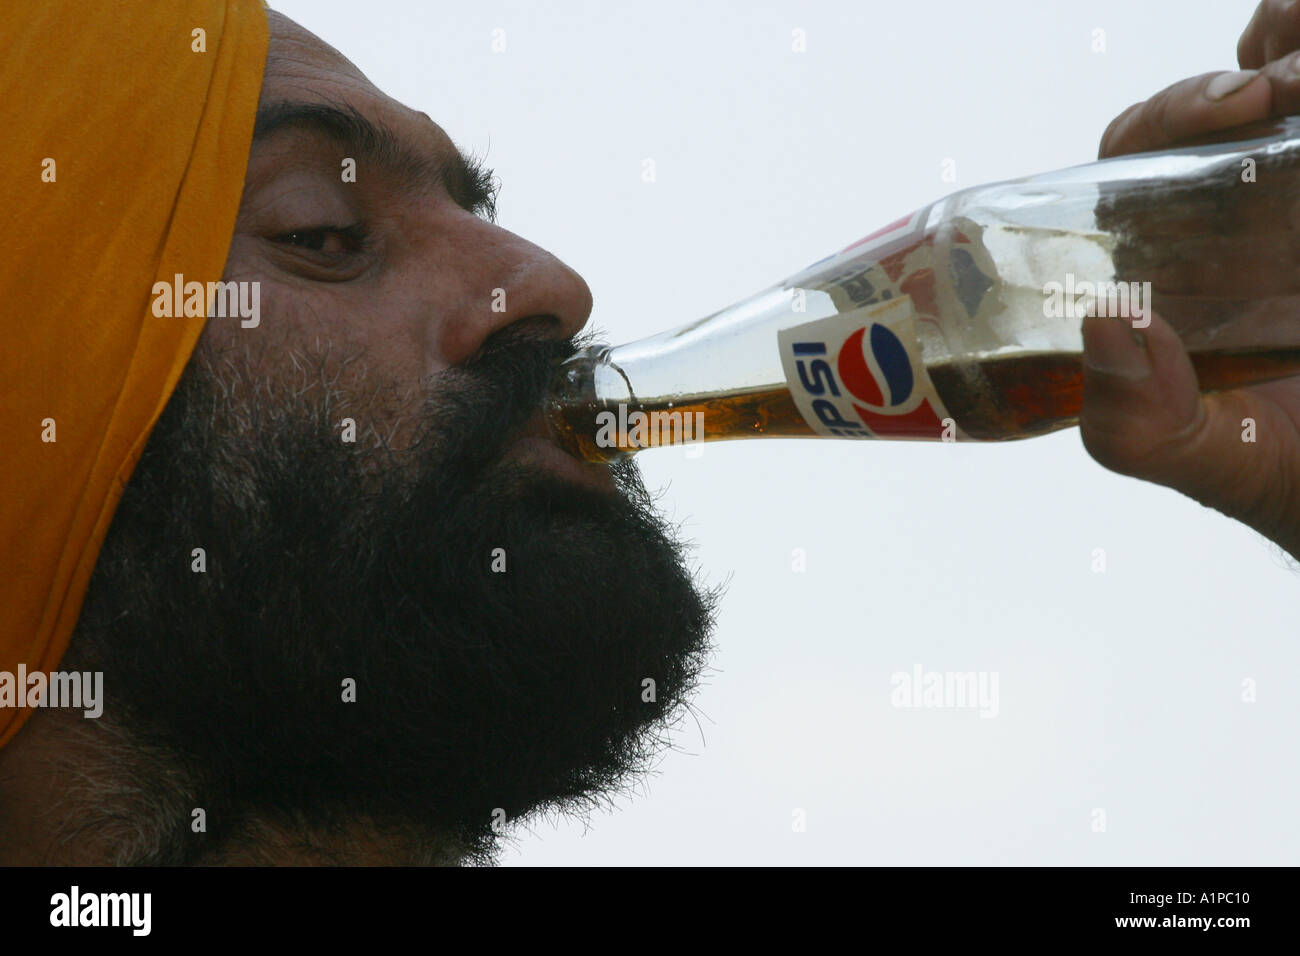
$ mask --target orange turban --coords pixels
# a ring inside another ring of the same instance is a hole
[[[195,347],[205,319],[153,316],[153,284],[180,275],[204,283],[221,279],[239,204],[268,44],[263,0],[140,0],[127,4],[79,0],[7,0],[0,38],[0,130],[6,141],[0,156],[0,672],[56,670],[65,651],[112,515],[144,444]],[[0,706],[0,747],[13,737],[29,714],[27,707]]]

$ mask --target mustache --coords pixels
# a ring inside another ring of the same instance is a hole
[[[429,384],[423,419],[427,431],[424,440],[438,447],[439,455],[462,474],[476,476],[498,459],[523,427],[541,411],[559,365],[591,341],[591,334],[559,338],[545,335],[529,325],[513,324],[491,335],[468,361],[438,374]]]

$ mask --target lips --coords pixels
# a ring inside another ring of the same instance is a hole
[[[521,428],[518,435],[518,439],[529,437],[535,437],[547,439],[555,443],[555,437],[553,429],[547,417],[540,408]]]
[[[615,489],[608,464],[583,461],[564,449],[556,440],[554,431],[543,410],[539,410],[521,427],[515,439],[509,444],[506,457],[532,462],[543,469],[579,484],[608,493]]]

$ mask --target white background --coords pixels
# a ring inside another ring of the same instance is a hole
[[[1295,864],[1300,844],[1296,747],[1299,577],[1263,538],[1178,494],[1109,473],[1087,456],[1075,429],[1026,442],[984,446],[796,441],[711,444],[698,459],[665,448],[640,455],[645,476],[691,541],[709,581],[729,580],[712,672],[671,752],[634,796],[584,821],[533,820],[504,853],[504,864],[840,863],[911,864]],[[1126,106],[1185,76],[1235,67],[1235,47],[1255,0],[1189,5],[1186,0],[774,3],[546,3],[280,0],[275,6],[348,55],[384,92],[432,116],[465,150],[484,154],[503,180],[499,224],[549,249],[582,273],[595,293],[594,321],[621,342],[695,319],[760,289],[914,209],[956,189],[1089,161],[1109,120]],[[999,673],[1000,713],[892,708],[890,674],[924,669]],[[791,52],[794,29],[806,30],[807,53]],[[1257,681],[1258,702],[1242,702],[1244,679]],[[643,159],[655,160],[657,182],[642,182]],[[956,161],[957,183],[941,180],[944,159]],[[807,572],[792,571],[794,548],[806,552]],[[1094,28],[1105,29],[1106,52],[1093,53]],[[505,30],[506,52],[492,52],[494,29]],[[1105,549],[1106,572],[1092,571],[1095,548]],[[806,832],[793,832],[794,810],[806,813]]]

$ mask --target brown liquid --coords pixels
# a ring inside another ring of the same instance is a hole
[[[944,363],[927,369],[949,413],[967,435],[976,440],[993,441],[1031,437],[1076,424],[1082,406],[1084,379],[1081,353],[1034,353],[992,359],[964,368],[956,363]],[[1300,374],[1300,349],[1204,352],[1189,354],[1202,392],[1221,391]],[[986,385],[978,383],[981,373]]]
[[[1083,400],[1083,366],[1080,352],[1010,354],[976,363],[940,363],[926,369],[943,403],[962,431],[973,440],[992,441],[1031,437],[1076,424]],[[698,402],[629,406],[629,411],[693,414],[702,413],[703,441],[764,437],[803,437],[814,436],[785,386],[761,391],[720,393]],[[1300,348],[1239,352],[1193,353],[1191,357],[1202,392],[1220,391],[1300,374]],[[590,461],[612,460],[638,450],[627,431],[613,433],[615,447],[599,447],[597,414],[607,407],[598,403],[556,405],[551,416],[559,438],[576,455]],[[648,448],[672,441],[672,435],[682,434],[663,427],[648,430]]]
[[[783,387],[759,392],[719,393],[705,401],[676,403],[670,407],[663,404],[638,404],[629,406],[629,411],[691,414],[702,413],[703,440],[708,441],[758,437],[807,437],[815,435],[798,410],[788,390]],[[590,461],[614,460],[636,450],[626,432],[615,432],[616,447],[606,448],[596,445],[599,426],[596,415],[607,408],[599,403],[559,406],[552,415],[558,438],[573,454]],[[651,432],[651,447],[658,446],[660,432]]]

